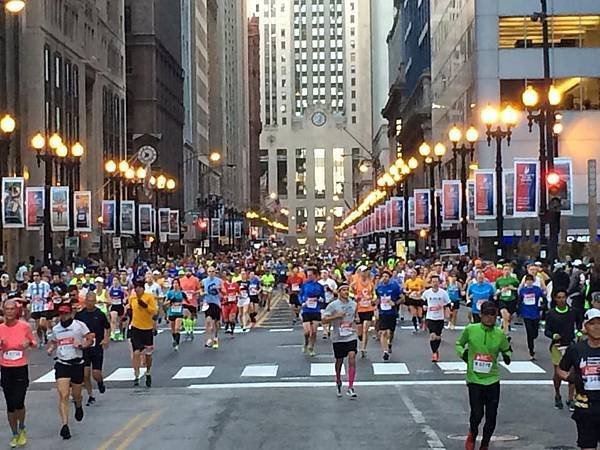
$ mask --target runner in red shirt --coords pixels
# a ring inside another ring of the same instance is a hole
[[[225,322],[225,334],[229,333],[233,337],[236,322],[237,310],[237,298],[240,293],[240,288],[238,284],[232,281],[232,274],[228,272],[225,275],[225,280],[223,284],[222,291],[223,294],[221,302],[222,306],[222,317]]]
[[[28,323],[17,319],[22,314],[14,300],[6,300],[3,305],[5,321],[0,327],[0,366],[1,382],[6,402],[8,420],[13,436],[9,445],[13,448],[26,445],[27,437],[25,425],[25,397],[29,382],[26,349],[37,346]]]
[[[194,336],[193,332],[196,324],[200,286],[200,282],[198,278],[192,274],[191,268],[187,268],[184,276],[179,278],[180,286],[186,297],[183,302],[184,314],[182,321],[187,340],[193,340]]]
[[[295,325],[299,317],[300,309],[301,304],[299,300],[298,295],[300,291],[300,287],[304,280],[304,278],[300,276],[298,267],[294,267],[291,274],[288,277],[286,285],[287,285],[287,290],[289,297],[289,303],[293,313],[293,324]]]

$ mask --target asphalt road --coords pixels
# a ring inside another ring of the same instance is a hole
[[[453,345],[460,331],[444,330],[440,364],[431,364],[427,334],[414,335],[406,323],[398,328],[391,361],[383,363],[377,340],[370,340],[368,358],[358,361],[357,384],[358,400],[336,399],[332,373],[333,356],[330,341],[319,338],[316,357],[311,358],[301,353],[301,326],[259,328],[232,338],[223,334],[219,350],[204,349],[202,334],[197,334],[194,342],[185,342],[178,353],[172,350],[170,333],[164,330],[157,336],[152,389],[132,388],[128,343],[111,343],[104,359],[108,390],[103,396],[96,393],[97,404],[86,409],[84,422],[72,426],[73,439],[65,444],[58,436],[59,427],[50,358],[37,350],[31,354],[30,373],[31,385],[27,403],[29,408],[30,448],[67,449],[93,448],[104,449],[172,448],[185,449],[279,449],[283,447],[294,449],[322,448],[359,449],[365,448],[464,449],[462,438],[467,431],[468,407],[462,364],[454,354]],[[502,391],[497,433],[501,441],[494,442],[493,448],[534,449],[575,449],[575,428],[567,410],[554,411],[551,378],[552,368],[547,350],[548,342],[542,335],[538,340],[538,361],[528,362],[523,328],[518,326],[513,333],[514,365],[501,369]],[[2,429],[0,439],[10,439],[6,429]]]

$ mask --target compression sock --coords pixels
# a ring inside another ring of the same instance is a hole
[[[305,333],[304,338],[304,345],[307,346],[308,346],[309,340],[309,335],[306,335]]]
[[[230,322],[229,324],[230,324],[231,333],[233,336],[235,327],[235,322]]]
[[[356,372],[356,368],[353,366],[349,366],[348,371],[348,386],[350,389],[353,388]]]
[[[419,326],[421,325],[423,321],[422,317],[417,317],[417,319]]]
[[[250,313],[250,318],[252,323],[256,323],[256,319],[257,313]]]
[[[413,316],[412,319],[413,326],[415,330],[418,330],[418,324],[417,317],[415,316]]]
[[[180,333],[176,333],[172,336],[174,337],[174,342],[175,340],[176,345],[179,345],[180,341]]]
[[[336,372],[335,376],[336,378],[336,383],[337,385],[341,385],[341,367],[340,369],[340,373]]]
[[[432,350],[433,353],[436,353],[440,347],[441,341],[436,339],[437,340],[431,340],[430,342],[430,346]]]

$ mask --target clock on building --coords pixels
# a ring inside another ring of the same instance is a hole
[[[312,122],[315,126],[319,126],[319,127],[323,126],[326,122],[326,117],[324,113],[319,111],[315,112],[312,116]]]

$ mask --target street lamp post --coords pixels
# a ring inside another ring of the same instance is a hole
[[[539,218],[540,222],[540,254],[544,254],[547,246],[546,227],[546,216],[548,208],[546,189],[546,179],[547,173],[553,169],[553,164],[554,148],[552,134],[555,123],[555,108],[562,102],[562,94],[553,86],[550,84],[546,91],[546,95],[544,100],[540,102],[540,96],[533,86],[528,86],[522,94],[522,101],[528,112],[527,116],[529,132],[532,132],[532,127],[534,122],[539,126],[539,154],[540,172],[539,176],[540,198]]]
[[[449,139],[452,144],[453,160],[453,178],[456,179],[457,175],[457,158],[460,154],[461,162],[461,171],[460,175],[461,185],[461,243],[466,245],[467,239],[468,208],[467,189],[467,166],[466,157],[469,156],[472,163],[474,152],[474,146],[479,137],[479,133],[475,127],[471,126],[466,130],[465,136],[468,146],[463,142],[459,147],[458,143],[463,139],[463,132],[458,126],[454,125],[448,132]]]
[[[518,119],[518,112],[509,105],[500,112],[489,104],[482,112],[482,120],[486,127],[487,144],[490,146],[493,139],[496,143],[496,215],[498,244],[497,251],[498,256],[503,257],[504,241],[503,193],[503,174],[502,151],[502,140],[506,139],[508,147],[510,145],[512,133],[512,128],[516,126]],[[504,130],[501,125],[505,126]]]
[[[435,169],[437,166],[441,166],[443,156],[446,154],[446,148],[443,143],[438,142],[434,147],[433,154],[436,158],[432,156],[432,150],[429,144],[423,143],[419,148],[419,154],[424,157],[425,166],[429,168],[430,194],[431,227],[429,228],[433,231],[430,233],[432,246],[439,248],[441,245],[441,224],[440,215],[438,209],[438,202],[436,196],[435,173]]]
[[[404,218],[403,217],[404,225],[404,232],[405,250],[408,254],[409,245],[410,227],[409,204],[409,192],[408,183],[410,176],[414,174],[415,171],[418,166],[418,161],[415,157],[411,157],[406,164],[402,166],[401,171],[403,178],[404,210],[403,208]]]
[[[66,157],[65,150],[66,148],[62,141],[62,138],[56,132],[48,138],[38,132],[31,140],[31,146],[36,152],[37,164],[39,168],[43,160],[44,164],[45,173],[44,182],[45,197],[44,214],[44,238],[43,243],[44,261],[48,266],[52,260],[52,252],[53,248],[51,226],[51,204],[50,193],[53,182],[53,165],[57,159]]]

